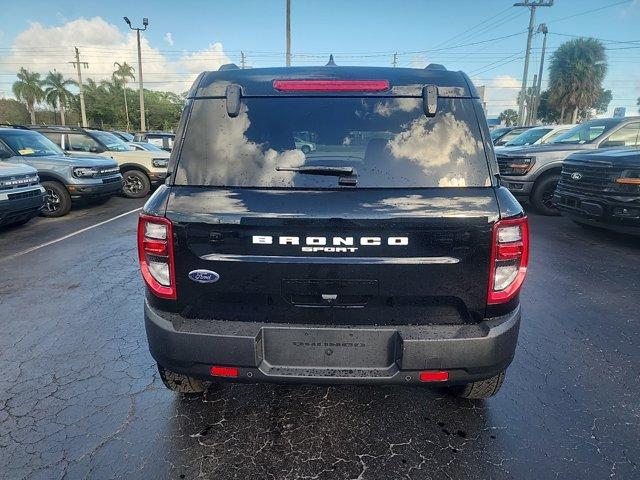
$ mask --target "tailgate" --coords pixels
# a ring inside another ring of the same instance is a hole
[[[178,305],[184,317],[299,324],[354,325],[458,324],[477,321],[483,316],[486,302],[492,224],[498,219],[498,208],[493,188],[460,188],[301,190],[230,189],[173,186],[165,215],[174,223]],[[214,271],[219,276],[193,274],[197,270]]]

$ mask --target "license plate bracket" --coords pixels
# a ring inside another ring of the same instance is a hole
[[[261,339],[262,358],[269,365],[275,367],[308,368],[364,369],[375,369],[388,368],[398,361],[401,354],[401,340],[399,334],[394,329],[364,329],[263,327]]]

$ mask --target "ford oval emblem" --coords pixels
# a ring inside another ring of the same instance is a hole
[[[202,269],[190,271],[188,275],[190,279],[196,282],[201,283],[213,283],[219,281],[220,275],[213,271]]]
[[[571,179],[577,181],[581,180],[582,178],[582,174],[578,172],[575,172],[571,174]]]

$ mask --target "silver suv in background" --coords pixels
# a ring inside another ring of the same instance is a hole
[[[571,154],[576,152],[601,148],[622,147],[638,148],[640,144],[640,117],[627,117],[625,118],[609,118],[589,120],[567,131],[548,144],[523,148],[516,151],[496,153],[499,166],[502,185],[506,187],[520,200],[527,200],[541,213],[547,215],[559,215],[554,203],[553,196],[561,174],[563,160]]]
[[[39,133],[20,127],[0,128],[0,158],[9,163],[28,165],[36,169],[47,195],[42,215],[50,217],[58,217],[66,215],[71,208],[73,200],[80,199],[96,202],[103,201],[122,192],[122,180],[117,163],[113,160],[108,158],[83,156],[67,156],[60,148],[47,138]]]

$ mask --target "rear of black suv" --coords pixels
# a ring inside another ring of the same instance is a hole
[[[441,384],[468,398],[484,398],[498,391],[515,350],[520,319],[519,295],[528,260],[528,225],[519,203],[496,182],[498,169],[478,94],[466,75],[441,68],[409,69],[322,67],[310,68],[227,70],[202,74],[191,89],[169,165],[170,180],[149,199],[140,218],[138,237],[141,270],[146,284],[145,321],[150,348],[166,386],[180,392],[201,392],[208,381],[422,384]],[[307,153],[296,147],[299,138],[317,146]]]

